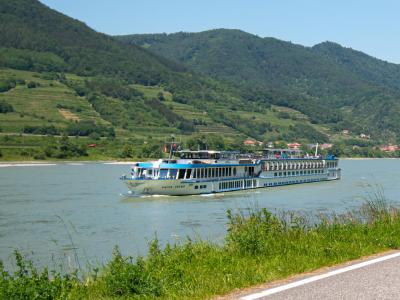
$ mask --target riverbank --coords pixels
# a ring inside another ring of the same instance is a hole
[[[360,210],[342,215],[320,215],[317,222],[300,215],[292,213],[285,213],[278,216],[272,214],[265,209],[234,212],[227,211],[228,225],[224,243],[219,245],[203,240],[188,240],[177,245],[167,245],[162,248],[156,239],[150,242],[148,256],[135,259],[123,256],[116,248],[112,259],[100,269],[80,270],[67,274],[57,273],[39,272],[19,254],[15,253],[17,270],[14,274],[0,269],[0,298],[15,298],[16,296],[30,298],[34,295],[49,295],[53,298],[84,298],[88,299],[149,298],[202,299],[229,293],[233,290],[288,277],[295,274],[306,272],[391,249],[400,248],[400,215],[398,210],[389,206],[383,198],[378,198],[367,202]]]
[[[89,164],[93,164],[124,165],[128,165],[132,164],[132,161],[111,161],[113,160],[107,161],[102,160],[98,161],[60,161],[54,160],[52,161],[20,161],[4,162],[0,162],[0,168],[5,167],[14,167],[45,166],[54,166],[60,164],[78,165]]]

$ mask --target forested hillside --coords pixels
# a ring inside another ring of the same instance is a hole
[[[0,143],[3,153],[15,153],[14,148],[28,147],[30,151],[20,150],[24,155],[40,157],[67,157],[71,154],[59,154],[59,145],[52,140],[41,140],[39,136],[78,136],[87,140],[76,140],[81,146],[88,143],[101,144],[99,138],[118,139],[104,144],[103,150],[109,147],[122,148],[127,145],[142,148],[150,144],[160,148],[160,143],[171,134],[182,135],[184,139],[202,140],[204,135],[210,137],[211,146],[238,148],[244,139],[250,137],[263,141],[286,139],[295,139],[307,141],[328,141],[327,129],[314,126],[307,117],[296,111],[280,106],[272,106],[272,99],[285,98],[285,93],[281,91],[246,91],[231,83],[218,80],[190,69],[180,63],[136,45],[128,45],[91,29],[83,23],[50,9],[38,1],[30,0],[0,1],[0,131],[4,138]],[[8,134],[25,134],[19,139],[9,141]],[[131,153],[130,146],[126,146],[125,154],[118,153],[123,156]],[[50,150],[43,149],[43,144],[49,146]]]
[[[334,43],[326,42],[310,48],[271,38],[263,38],[237,30],[218,29],[197,33],[155,34],[120,36],[117,39],[129,44],[139,45],[156,53],[181,63],[189,68],[217,79],[227,81],[252,95],[250,91],[259,90],[258,96],[267,92],[279,91],[274,98],[264,98],[273,103],[294,108],[304,113],[315,123],[326,124],[337,130],[349,129],[355,132],[367,132],[379,136],[383,133],[400,135],[400,123],[396,115],[400,113],[400,66],[376,59],[361,52],[346,48]]]
[[[237,30],[214,30],[195,34],[189,33],[111,37],[93,30],[83,23],[53,10],[35,0],[0,1],[0,158],[64,158],[89,155],[94,158],[157,156],[166,137],[175,134],[188,146],[208,143],[210,147],[222,149],[237,149],[243,146],[243,140],[250,137],[260,141],[336,142],[344,138],[340,135],[341,129],[350,129],[352,139],[362,132],[373,136],[372,142],[356,141],[359,145],[370,146],[382,142],[395,142],[399,135],[399,67],[370,57],[362,53],[331,43],[325,43],[309,48],[271,38],[262,38]],[[75,136],[74,141],[68,141],[64,136]]]

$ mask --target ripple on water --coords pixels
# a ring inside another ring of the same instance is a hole
[[[188,220],[184,221],[180,221],[180,225],[188,227],[201,227],[202,225],[201,221],[199,220]]]

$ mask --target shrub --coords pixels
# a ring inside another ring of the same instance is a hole
[[[0,81],[0,92],[6,92],[15,87],[16,85],[16,81],[14,80],[7,80],[3,81],[4,80]]]
[[[264,209],[251,212],[249,216],[246,218],[241,214],[233,215],[229,209],[227,214],[229,222],[228,225],[227,246],[236,252],[243,254],[255,255],[268,252],[268,248],[273,244],[278,237],[286,229],[281,219],[271,213],[264,208]]]
[[[74,123],[70,123],[65,131],[67,135],[74,136],[88,136],[93,133],[95,133],[99,135],[100,136],[115,136],[115,133],[113,128],[108,126],[95,124],[93,121],[82,121],[80,122]]]
[[[123,257],[117,247],[114,251],[114,256],[110,263],[106,267],[107,271],[104,277],[107,289],[107,293],[112,296],[144,295],[151,296],[160,296],[162,293],[162,285],[160,280],[157,280],[152,272],[157,270],[151,270],[145,260],[139,256],[134,263],[132,257],[125,258]]]
[[[36,154],[32,157],[36,160],[45,160],[46,158],[45,154],[43,153],[38,153]]]
[[[14,110],[13,106],[8,103],[4,101],[0,101],[0,113],[3,113],[14,112]]]
[[[25,126],[23,129],[23,133],[31,134],[50,135],[58,135],[60,134],[60,130],[54,126],[53,125],[49,125],[47,126]]]
[[[14,254],[17,270],[12,274],[6,271],[3,264],[0,260],[0,298],[3,299],[44,299],[42,300],[64,298],[78,282],[78,279],[76,273],[63,275],[54,271],[50,275],[46,268],[40,273],[33,265],[32,261],[25,260],[19,252],[15,250]]]
[[[29,83],[28,81],[27,87],[30,89],[39,87],[41,85],[37,82],[31,81]]]

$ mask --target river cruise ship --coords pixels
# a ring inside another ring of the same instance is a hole
[[[338,166],[338,159],[332,156],[323,157],[319,156],[303,156],[298,150],[280,149],[266,149],[262,155],[244,154],[228,151],[193,151],[185,150],[175,152],[172,158],[146,162],[140,162],[134,163],[130,174],[120,177],[127,185],[132,194],[141,195],[181,195],[204,194],[262,188],[270,188],[278,186],[334,180],[341,179],[341,170]]]

